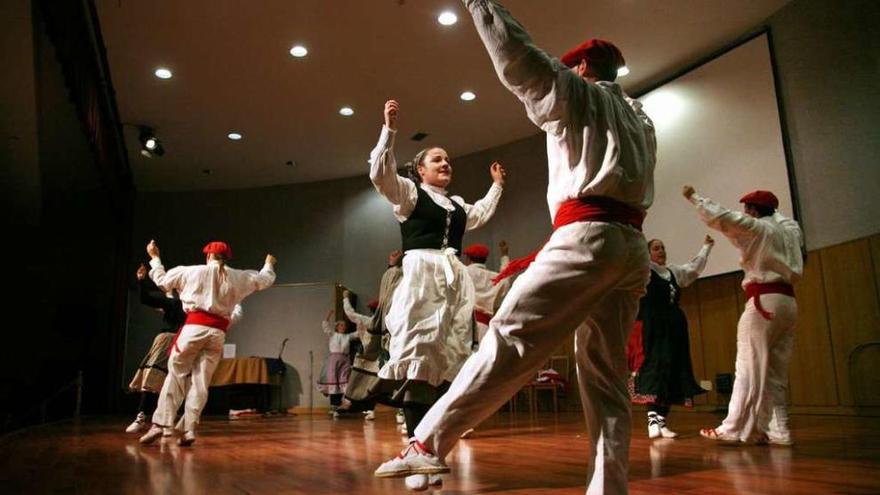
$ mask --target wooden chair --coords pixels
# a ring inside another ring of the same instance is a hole
[[[538,396],[541,391],[546,391],[550,392],[552,398],[554,414],[559,412],[559,388],[560,386],[558,382],[540,382],[536,379],[525,386],[524,389],[527,389],[527,398],[529,402],[529,409],[532,414],[537,414],[537,402]],[[569,357],[564,355],[550,357],[546,366],[542,371],[548,369],[552,369],[556,371],[561,375],[563,379],[568,380],[569,374]]]

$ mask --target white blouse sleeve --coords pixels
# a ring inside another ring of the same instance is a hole
[[[712,244],[703,244],[697,255],[688,263],[681,265],[668,265],[667,268],[672,272],[675,277],[676,281],[680,287],[687,287],[697,280],[705,268],[709,254],[712,248]]]
[[[690,201],[696,206],[700,219],[709,227],[719,231],[738,247],[745,247],[760,233],[763,226],[760,221],[742,212],[730,210],[708,198],[694,194]]]
[[[418,196],[416,185],[412,180],[400,176],[397,172],[397,167],[393,149],[395,131],[383,125],[377,145],[370,154],[370,179],[376,190],[394,206],[394,212],[399,221],[404,221],[413,212]]]
[[[467,215],[466,230],[471,230],[479,228],[488,222],[494,214],[501,196],[503,189],[500,185],[493,183],[484,197],[476,202],[472,205],[466,204],[462,198],[454,195],[451,199],[459,204],[465,211]]]
[[[371,322],[372,318],[361,314],[356,312],[350,303],[349,298],[343,298],[343,307],[345,314],[348,318],[350,320],[355,323],[359,331],[368,328]]]

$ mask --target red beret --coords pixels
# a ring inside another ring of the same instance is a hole
[[[374,299],[368,303],[368,308],[372,310],[376,310],[377,309],[379,305],[379,301],[378,299]]]
[[[232,251],[230,247],[224,242],[220,241],[215,241],[207,244],[203,249],[203,253],[208,254],[219,254],[226,260],[232,259]]]
[[[616,76],[617,70],[625,65],[625,60],[620,50],[613,44],[607,41],[599,39],[590,39],[571,49],[561,57],[562,63],[568,67],[572,68],[580,64],[581,60],[586,60],[588,68],[592,74],[596,76],[607,75],[612,75]]]
[[[483,244],[473,244],[464,249],[463,254],[467,255],[468,257],[473,258],[484,259],[488,257],[490,252],[489,247]]]
[[[770,191],[756,190],[745,195],[740,199],[740,203],[750,204],[774,209],[777,209],[779,204],[778,198]]]

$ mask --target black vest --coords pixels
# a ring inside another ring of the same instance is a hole
[[[418,197],[414,210],[406,220],[400,224],[402,239],[403,252],[414,249],[444,249],[448,247],[456,249],[460,254],[462,247],[462,242],[467,220],[467,216],[463,208],[453,200],[454,211],[449,211],[434,202],[428,194],[421,187],[417,186]]]

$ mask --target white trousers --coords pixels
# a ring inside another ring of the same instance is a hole
[[[492,414],[527,382],[535,377],[537,371],[564,339],[576,330],[577,371],[591,449],[587,478],[589,494],[626,494],[627,488],[628,452],[630,436],[630,403],[626,383],[628,373],[625,346],[637,314],[639,300],[649,279],[648,254],[643,234],[629,227],[601,222],[579,222],[562,227],[555,231],[532,265],[514,283],[508,295],[493,318],[477,352],[468,359],[447,393],[434,405],[416,429],[415,436],[441,457],[445,457],[465,430],[475,426]]]
[[[194,431],[208,397],[208,389],[215,370],[222,356],[222,351],[226,333],[218,329],[201,325],[185,325],[182,329],[176,343],[172,348],[168,363],[169,372],[163,385],[153,417],[153,423],[165,427],[172,427],[181,403],[185,401],[183,431]]]
[[[767,433],[770,438],[790,440],[787,411],[785,405],[788,382],[788,368],[794,344],[794,329],[797,313],[797,305],[794,298],[781,294],[765,294],[760,296],[763,308],[774,315],[770,321],[766,319],[756,310],[753,298],[748,301],[737,326],[737,348],[734,385],[727,416],[717,431],[721,434],[747,442],[754,433]]]

